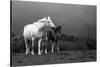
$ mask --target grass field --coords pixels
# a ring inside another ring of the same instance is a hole
[[[96,61],[96,50],[80,50],[78,51],[61,51],[54,54],[49,52],[49,53],[45,55],[46,54],[44,54],[40,56],[36,55],[38,54],[34,55],[25,55],[24,53],[20,53],[12,54],[11,57],[11,65],[14,66],[21,66],[32,65],[36,65],[51,64],[66,63],[82,62],[91,62],[89,61],[93,62],[91,61]]]

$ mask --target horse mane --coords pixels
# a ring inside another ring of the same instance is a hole
[[[57,26],[54,30],[54,32],[60,31],[61,30],[61,26]]]
[[[48,18],[46,17],[43,18],[35,22],[33,22],[33,24],[36,23],[40,23],[45,21],[43,20]]]
[[[45,17],[37,21],[39,23],[43,22],[48,19]]]
[[[39,23],[37,22],[33,22],[33,24]]]

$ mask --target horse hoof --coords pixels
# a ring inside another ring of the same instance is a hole
[[[46,52],[45,54],[47,54]]]
[[[38,53],[38,55],[41,55],[41,53]]]
[[[34,55],[34,52],[32,50],[31,54]]]
[[[29,53],[30,52],[26,52],[25,55],[28,55]]]
[[[40,55],[42,54],[37,54]]]
[[[30,53],[33,55],[34,55],[34,53]]]
[[[53,53],[53,51],[50,52]]]
[[[47,52],[44,53],[47,54]]]

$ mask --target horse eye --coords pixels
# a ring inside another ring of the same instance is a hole
[[[50,23],[50,21],[47,22]]]
[[[45,21],[40,21],[43,22]]]

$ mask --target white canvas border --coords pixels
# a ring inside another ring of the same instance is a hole
[[[0,3],[0,9],[1,7],[0,12],[0,46],[1,44],[0,51],[0,67],[5,67],[9,66],[10,62],[10,0],[1,0]],[[98,1],[96,0],[26,0],[29,1],[34,1],[43,2],[62,3],[73,4],[88,5],[96,5],[98,6],[97,9],[98,7],[97,12],[98,12],[97,15],[97,32],[98,30],[97,35],[98,33],[97,37],[97,41],[98,39],[97,44],[98,44],[97,49],[98,50],[97,53],[98,53],[97,55],[98,59],[97,60],[99,61],[95,62],[90,62],[76,63],[69,63],[65,64],[67,63],[61,64],[57,64],[43,65],[37,65],[37,67],[41,67],[39,66],[44,67],[48,67],[46,66],[51,67],[67,67],[65,66],[70,67],[81,67],[79,66],[83,67],[87,66],[86,67],[92,66],[90,67],[99,67],[100,63],[100,55],[99,57],[100,53],[100,48],[99,50],[100,46],[99,43],[100,45],[100,29],[99,31],[100,27],[100,22],[99,24],[100,20],[100,17],[99,19],[100,15],[100,7],[99,3],[100,4],[99,0]]]

